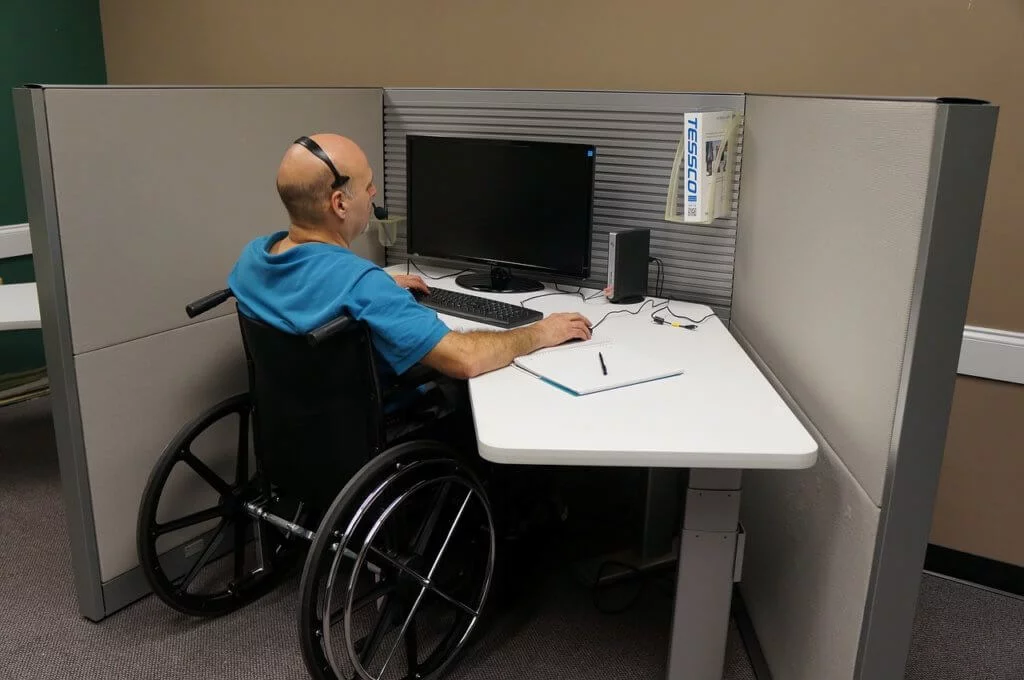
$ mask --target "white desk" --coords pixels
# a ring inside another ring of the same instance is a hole
[[[691,469],[683,520],[668,676],[669,680],[719,680],[722,675],[736,555],[742,469],[794,469],[810,467],[816,461],[818,445],[716,316],[709,319],[693,331],[652,323],[650,302],[638,315],[614,314],[594,330],[594,340],[610,339],[685,366],[681,376],[585,396],[572,396],[513,366],[470,380],[469,390],[481,457],[497,463],[533,465],[582,465],[687,468]],[[612,305],[601,296],[585,303],[578,295],[558,295],[531,300],[526,305],[543,312],[580,312],[596,324],[607,312],[619,309],[636,310],[640,305]],[[698,320],[712,311],[704,305],[671,302],[672,311]],[[488,327],[444,315],[440,316],[451,329],[464,330]],[[486,295],[513,304],[540,293]],[[457,289],[453,278],[426,281],[432,287]],[[435,268],[422,268],[433,277],[449,272]],[[404,265],[390,270],[404,273]]]
[[[28,329],[37,329],[41,327],[39,306],[35,282],[22,284],[10,284],[0,285],[0,331]]]

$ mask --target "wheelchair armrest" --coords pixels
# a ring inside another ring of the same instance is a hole
[[[333,335],[349,327],[354,321],[351,317],[345,316],[340,316],[307,333],[306,337],[308,342],[311,346],[315,347]]]
[[[394,381],[398,386],[405,387],[417,387],[424,384],[441,379],[444,376],[430,367],[420,364],[416,364],[400,376],[397,376]]]
[[[210,294],[191,303],[186,306],[186,313],[189,318],[193,318],[208,311],[221,304],[232,297],[234,293],[229,289],[225,289]]]

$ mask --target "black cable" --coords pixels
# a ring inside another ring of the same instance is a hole
[[[525,307],[525,303],[540,298],[558,295],[579,295],[585,302],[587,298],[582,294],[582,288],[578,288],[577,291],[564,291],[558,288],[556,283],[555,288],[555,292],[547,292],[524,299],[520,302],[521,306]]]
[[[626,313],[630,315],[637,315],[643,310],[648,303],[653,303],[653,299],[646,299],[636,310],[620,309],[614,310],[607,313],[596,323],[591,326],[591,330],[592,332],[598,328],[609,316],[616,314]]]
[[[670,301],[664,301],[666,302],[656,304],[651,313],[651,317],[653,320],[656,313],[664,311],[676,318],[685,320],[693,324],[698,325],[715,316],[716,316],[714,312],[708,314],[698,320],[693,319],[684,315],[677,314],[670,309]]]
[[[675,585],[673,582],[665,582],[664,577],[660,577],[653,571],[642,571],[636,566],[612,560],[608,560],[599,565],[596,580],[592,587],[592,598],[594,606],[600,613],[614,615],[622,613],[633,607],[639,600],[649,585],[653,583],[659,587],[666,596],[673,597]],[[620,577],[624,580],[637,579],[636,589],[624,604],[614,607],[603,606],[599,598],[602,590],[619,585],[619,580],[606,584],[601,582],[604,573],[610,567],[616,567],[627,572],[626,576]]]
[[[409,258],[407,258],[407,276],[409,273],[409,269],[410,263],[424,278],[431,280],[440,280],[457,276],[466,273],[471,273],[475,270],[467,269],[461,270],[450,274],[439,276],[432,276],[427,274],[414,262]]]
[[[655,286],[655,297],[661,297],[663,285],[664,267],[663,261],[659,258],[655,257],[649,257],[649,262],[654,262],[657,266],[657,270]]]
[[[592,589],[592,598],[594,606],[601,614],[614,615],[622,613],[633,607],[639,600],[644,590],[645,583],[642,572],[635,566],[620,562],[609,560],[600,564],[597,572],[596,581]],[[599,596],[602,589],[609,586],[601,583],[604,573],[608,567],[616,567],[627,570],[632,577],[636,578],[638,583],[635,591],[625,604],[614,607],[608,607],[602,606]]]
[[[603,294],[604,290],[599,290],[593,294],[584,298],[585,302],[593,299]]]
[[[564,291],[558,287],[558,284],[554,284],[555,290],[559,292],[564,294],[575,295],[579,295],[582,300],[586,302],[586,296],[582,292],[582,287],[577,287],[577,291]]]

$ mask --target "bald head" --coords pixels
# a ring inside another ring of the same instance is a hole
[[[372,185],[372,172],[365,154],[355,142],[343,136],[334,134],[318,134],[311,137],[330,158],[339,174],[349,179],[337,189],[332,189],[334,175],[323,161],[303,146],[294,143],[288,148],[280,165],[277,176],[277,190],[293,224],[314,227],[329,223],[339,205],[345,213],[343,204],[349,199],[357,198],[360,190],[369,189]]]

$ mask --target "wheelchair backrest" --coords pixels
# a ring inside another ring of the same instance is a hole
[[[380,389],[368,328],[362,323],[353,323],[314,345],[303,335],[288,334],[238,312],[247,361],[252,404],[255,455],[267,479],[286,493],[324,512],[344,485],[368,460],[378,453],[383,442],[383,421]]]

